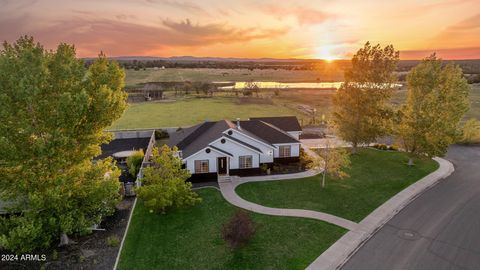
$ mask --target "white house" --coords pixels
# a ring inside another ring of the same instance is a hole
[[[200,181],[206,179],[216,179],[218,175],[254,175],[259,173],[261,164],[272,166],[274,162],[291,162],[298,161],[300,152],[300,143],[298,139],[301,129],[296,117],[270,117],[265,119],[255,118],[245,121],[238,120],[234,122],[227,120],[223,120],[215,122],[206,122],[187,128],[178,130],[170,135],[168,144],[170,147],[177,146],[179,153],[186,167],[192,174],[191,181]],[[289,130],[287,132],[274,124],[275,123]]]

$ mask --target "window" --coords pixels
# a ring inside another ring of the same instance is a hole
[[[209,161],[207,160],[195,160],[195,173],[208,173],[209,171]]]
[[[280,146],[279,149],[279,157],[290,157],[291,155],[291,146]]]
[[[240,156],[239,159],[239,168],[242,169],[248,168],[252,168],[253,164],[253,159],[251,155],[247,156]]]

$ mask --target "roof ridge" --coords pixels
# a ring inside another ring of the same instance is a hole
[[[191,139],[198,137],[201,133],[205,133],[207,131],[217,123],[218,122],[205,121],[205,122],[201,124],[193,131],[179,142],[177,143],[177,147],[180,149],[187,147],[189,145],[195,141]]]

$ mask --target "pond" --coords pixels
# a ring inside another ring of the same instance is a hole
[[[337,89],[341,86],[342,82],[297,82],[293,83],[275,82],[252,82],[257,86],[262,89]],[[253,83],[251,82],[215,82],[221,84],[227,84],[229,85],[219,87],[219,89],[243,89],[247,83]]]

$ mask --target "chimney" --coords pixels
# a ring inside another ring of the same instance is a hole
[[[236,120],[236,124],[238,129],[241,130],[240,122],[240,118],[237,118]]]

